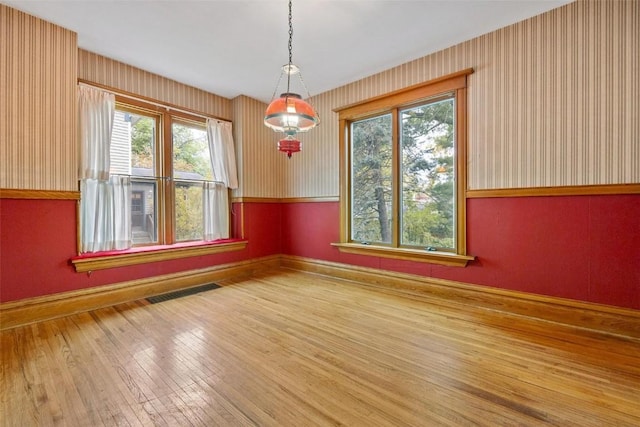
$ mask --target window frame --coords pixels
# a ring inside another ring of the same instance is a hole
[[[155,143],[154,152],[154,173],[160,174],[149,177],[130,176],[133,185],[133,181],[144,182],[151,182],[155,184],[156,188],[155,202],[157,229],[156,228],[157,241],[144,244],[138,244],[131,246],[136,248],[148,246],[153,246],[164,245],[167,239],[167,231],[163,224],[165,224],[165,214],[166,210],[163,203],[166,203],[165,196],[166,179],[164,179],[162,173],[164,166],[163,164],[165,155],[163,150],[158,150],[158,146],[163,144],[164,132],[163,133],[164,113],[166,113],[156,106],[140,102],[115,94],[116,106],[116,111],[123,111],[133,114],[143,115],[150,118],[154,119],[156,123],[154,139]]]
[[[466,266],[474,257],[467,254],[466,245],[466,201],[467,179],[467,96],[468,76],[473,73],[473,69],[466,69],[455,73],[334,110],[339,116],[340,186],[340,241],[333,244],[342,252],[454,266]],[[456,233],[456,252],[432,251],[400,246],[400,219],[398,214],[400,209],[400,173],[399,136],[397,130],[399,126],[399,111],[452,92],[455,100],[455,130],[456,134],[455,151],[456,183],[455,189],[456,215],[455,225]],[[393,159],[395,171],[393,187],[394,196],[392,201],[393,229],[391,245],[369,243],[365,244],[351,240],[351,172],[352,168],[350,138],[351,122],[381,115],[386,113],[392,113],[393,130],[392,137]]]
[[[156,155],[154,161],[157,175],[156,214],[158,241],[153,243],[136,245],[126,250],[79,254],[70,260],[76,271],[90,273],[95,270],[106,269],[212,254],[246,249],[247,240],[232,238],[212,242],[199,240],[185,241],[175,241],[175,197],[173,174],[173,143],[172,126],[175,122],[180,123],[203,124],[206,130],[206,116],[176,109],[169,105],[163,105],[150,100],[146,101],[134,96],[124,95],[112,90],[104,88],[115,95],[116,109],[136,114],[154,116],[157,121],[156,132]],[[229,203],[228,207],[230,218],[232,217],[231,204],[231,196],[229,193]],[[233,222],[229,220],[230,236],[233,229]],[[78,227],[78,249],[80,244],[80,231]]]

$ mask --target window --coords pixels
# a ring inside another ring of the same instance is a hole
[[[132,99],[82,84],[78,87],[79,113],[79,134],[81,146],[79,186],[80,190],[78,255],[70,260],[77,272],[82,272],[238,250],[246,248],[246,241],[231,238],[229,190],[238,186],[231,123],[182,112],[156,104]]]
[[[175,219],[175,241],[201,240],[204,233],[203,214],[203,181],[212,181],[213,177],[206,130],[202,124],[175,120],[172,124],[172,160],[173,178],[175,195],[174,199]]]
[[[465,201],[466,179],[466,81],[471,69],[459,73],[399,91],[338,110],[341,130],[341,242],[336,244],[342,251],[386,257],[406,259],[452,265],[464,265],[474,257],[466,256]]]
[[[213,172],[209,150],[205,119],[181,113],[158,111],[154,106],[117,98],[116,111],[111,143],[111,174],[131,175],[131,226],[134,246],[153,245],[202,240],[204,231],[203,193],[204,183],[213,181]]]
[[[134,245],[157,244],[160,238],[157,210],[159,193],[158,189],[162,188],[162,184],[159,160],[157,156],[161,116],[152,112],[117,103],[110,148],[110,174],[115,175],[126,175],[131,177],[131,219],[132,239]]]

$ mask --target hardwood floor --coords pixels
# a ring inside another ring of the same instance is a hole
[[[156,304],[140,301],[1,332],[2,375],[0,424],[4,426],[112,426],[116,425],[149,426],[313,426],[335,425],[358,426],[539,426],[640,426],[640,341],[493,311],[435,297],[285,270],[267,271],[251,279],[222,282],[219,289]]]

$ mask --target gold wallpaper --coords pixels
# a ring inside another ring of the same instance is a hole
[[[289,164],[285,175],[286,191],[283,197],[316,197],[338,195],[338,121],[333,109],[468,68],[474,68],[469,87],[469,129],[468,184],[470,189],[486,189],[633,183],[640,182],[640,29],[640,1],[580,0],[565,6],[314,97],[310,100],[318,109],[322,121],[319,127],[301,136],[305,150]]]
[[[0,188],[13,189],[68,191],[77,191],[77,133],[76,129],[77,103],[76,97],[77,37],[75,33],[0,4]]]
[[[185,108],[222,119],[231,120],[231,107],[229,99],[210,93],[140,69],[85,50],[78,49],[78,78],[102,85],[176,106]]]
[[[243,96],[230,100],[77,48],[76,34],[0,4],[0,94],[0,188],[73,191],[77,189],[76,78],[83,79],[221,118],[233,120],[241,185],[235,197],[279,198],[336,197],[339,192],[338,121],[333,109],[468,68],[474,68],[469,87],[469,188],[473,190],[512,188],[640,183],[640,8],[639,1],[581,0],[314,97],[310,100],[320,114],[321,126],[298,136],[304,147],[290,159],[275,149],[279,136],[261,124],[266,104]]]
[[[281,153],[277,151],[277,134],[262,124],[266,107],[264,103],[245,96],[240,96],[232,100],[234,121],[234,140],[236,147],[238,166],[238,175],[240,188],[234,192],[233,197],[279,198],[283,193],[283,173],[284,169],[282,162]]]

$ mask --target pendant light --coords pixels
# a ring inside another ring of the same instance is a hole
[[[289,9],[288,21],[289,25],[289,39],[288,44],[289,62],[282,67],[282,71],[271,101],[265,113],[264,124],[275,131],[284,133],[287,137],[278,143],[279,150],[287,153],[288,157],[293,153],[300,151],[300,141],[294,138],[296,133],[308,131],[318,125],[320,119],[313,107],[303,99],[299,94],[291,92],[291,77],[297,75],[308,96],[308,91],[301,76],[300,69],[292,63],[292,38],[293,34],[292,17],[292,0],[288,3]],[[275,98],[281,79],[286,74],[287,82],[286,90],[277,98]]]

